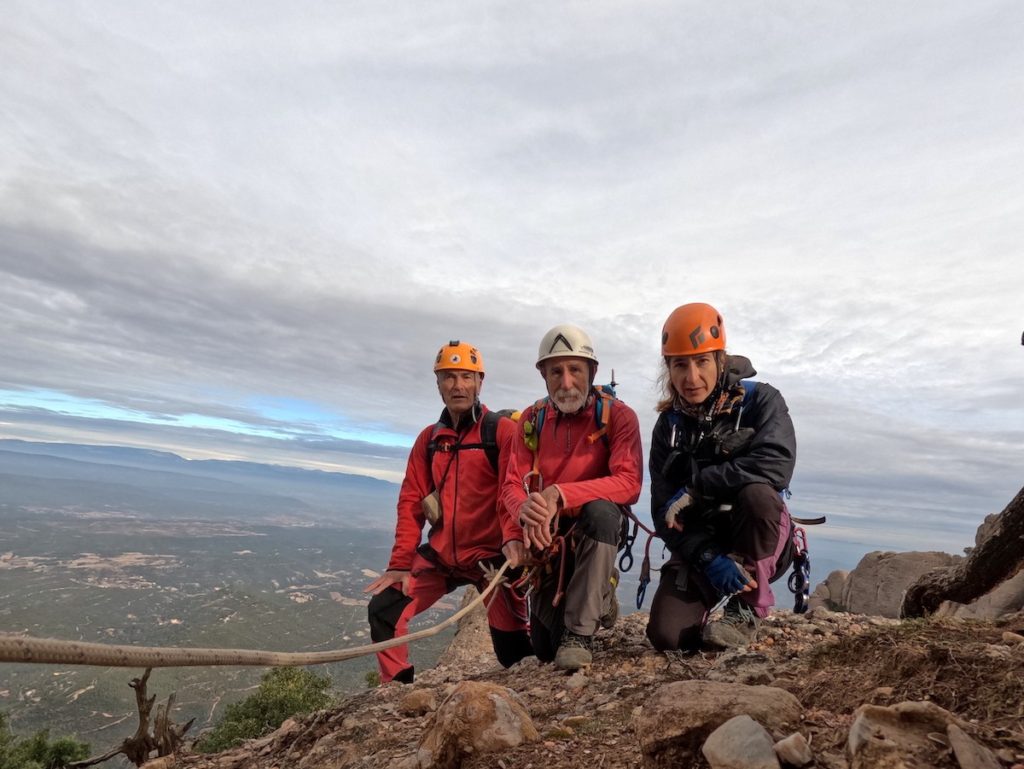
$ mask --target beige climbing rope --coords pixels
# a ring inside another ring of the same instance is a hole
[[[257,650],[198,648],[152,647],[92,643],[39,638],[0,632],[0,662],[144,668],[203,666],[253,666],[278,667],[303,666],[336,662],[371,654],[413,641],[436,635],[456,623],[484,601],[502,582],[508,567],[506,562],[494,575],[485,589],[469,604],[435,626],[386,641],[352,648],[317,652],[277,652]]]

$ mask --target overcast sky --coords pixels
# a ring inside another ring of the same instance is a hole
[[[661,324],[675,305],[710,301],[725,315],[730,352],[744,354],[786,397],[797,428],[800,452],[790,508],[800,515],[827,513],[831,522],[811,535],[862,549],[958,549],[970,543],[983,515],[1001,510],[1024,482],[1024,244],[1024,5],[1017,2],[842,3],[518,2],[67,2],[4,0],[0,53],[0,437],[145,446],[196,458],[243,458],[400,478],[412,437],[441,409],[430,368],[437,348],[451,337],[476,343],[488,364],[484,399],[491,407],[524,406],[544,393],[533,365],[540,336],[556,322],[573,321],[592,333],[605,380],[612,370],[648,436],[653,423]]]

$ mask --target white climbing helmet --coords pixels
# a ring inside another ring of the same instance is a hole
[[[590,336],[580,328],[571,324],[558,324],[545,334],[540,343],[536,365],[539,369],[543,362],[550,359],[565,357],[580,357],[598,363]]]

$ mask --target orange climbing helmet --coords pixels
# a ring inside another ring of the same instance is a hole
[[[691,303],[677,307],[664,323],[662,334],[662,355],[666,357],[693,355],[726,349],[726,337],[722,315],[711,305],[703,303]]]
[[[464,370],[479,373],[483,378],[484,368],[482,357],[478,350],[470,344],[456,340],[451,340],[438,351],[433,369],[434,373],[444,370]]]

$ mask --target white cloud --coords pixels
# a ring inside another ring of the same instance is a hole
[[[908,496],[952,495],[958,516],[979,518],[1019,483],[1024,269],[1024,150],[1018,138],[1024,107],[1016,93],[1024,10],[1015,2],[933,3],[926,9],[880,3],[783,6],[656,3],[416,5],[219,3],[157,4],[14,2],[0,36],[0,302],[0,388],[48,389],[121,407],[264,422],[260,399],[297,399],[345,424],[410,436],[439,410],[428,369],[434,349],[449,337],[470,337],[488,359],[487,399],[495,406],[522,405],[541,394],[532,366],[536,340],[552,324],[570,319],[592,330],[606,375],[612,369],[649,430],[660,325],[674,305],[709,300],[725,313],[732,350],[746,355],[787,396],[801,435],[800,477],[836,509],[860,510],[856,491],[870,474],[906,510]],[[257,451],[220,433],[202,435],[203,451]],[[375,472],[401,472],[399,457],[365,465]],[[304,443],[284,452],[298,462],[316,461]],[[187,450],[190,432],[176,431],[161,442]],[[872,513],[881,527],[907,526],[906,519]]]

